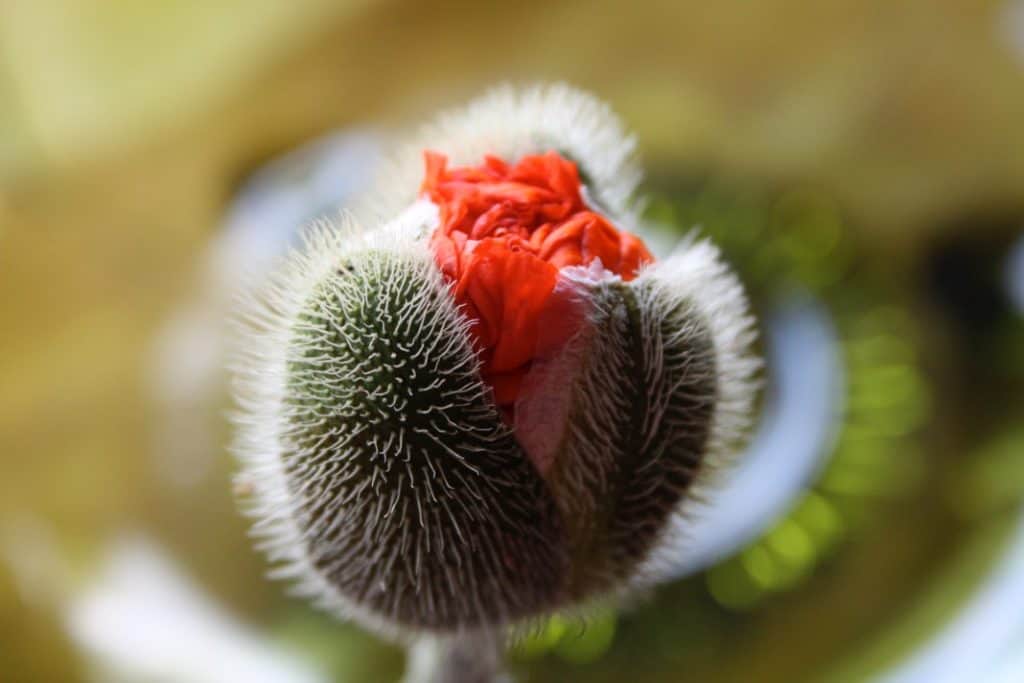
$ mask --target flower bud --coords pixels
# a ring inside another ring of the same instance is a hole
[[[321,226],[313,230],[249,313],[249,334],[239,359],[239,451],[252,489],[256,528],[270,557],[310,595],[340,614],[391,634],[444,633],[504,626],[621,593],[657,577],[658,548],[709,472],[728,456],[749,415],[757,363],[748,355],[753,329],[741,288],[709,243],[689,241],[660,262],[631,231],[640,225],[630,202],[637,177],[629,160],[632,145],[603,105],[563,87],[520,92],[503,91],[441,120],[403,156],[358,214],[364,222],[379,210],[393,213],[375,228]],[[405,167],[417,156],[422,164],[415,182]]]

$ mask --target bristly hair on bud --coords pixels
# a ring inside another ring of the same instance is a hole
[[[432,211],[421,204],[375,234],[323,226],[306,232],[304,246],[257,306],[247,325],[259,331],[239,347],[239,451],[253,495],[254,532],[278,567],[277,576],[298,580],[298,590],[341,616],[358,619],[391,636],[422,630],[444,631],[486,627],[529,617],[558,602],[566,562],[560,522],[549,494],[499,417],[479,374],[479,363],[466,338],[467,319],[459,313],[424,243],[407,237]]]
[[[295,580],[301,591],[335,613],[397,638],[479,636],[550,614],[626,595],[659,580],[666,554],[687,551],[676,535],[700,498],[713,494],[710,475],[735,453],[750,419],[759,364],[750,351],[755,329],[741,285],[710,242],[687,239],[661,261],[644,247],[634,193],[639,177],[630,140],[605,104],[563,85],[519,91],[506,87],[437,120],[397,148],[393,165],[352,219],[307,230],[304,242],[245,306],[236,364],[238,405],[236,444],[257,535],[280,576]]]

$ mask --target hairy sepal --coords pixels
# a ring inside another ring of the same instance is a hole
[[[553,490],[567,528],[573,572],[569,583],[574,602],[588,602],[605,595],[621,595],[650,582],[665,554],[686,551],[675,537],[678,516],[685,514],[713,472],[726,462],[738,443],[756,386],[753,376],[758,364],[747,356],[754,332],[741,289],[712,246],[687,240],[668,260],[648,267],[631,283],[593,267],[564,270],[560,286],[573,292],[585,323],[561,353],[537,364],[527,379],[528,392],[517,408],[517,434]]]
[[[451,633],[511,623],[546,612],[564,599],[567,555],[559,515],[545,484],[502,422],[483,382],[467,333],[468,321],[457,309],[423,241],[409,238],[424,218],[415,213],[371,236],[322,229],[310,239],[306,252],[295,255],[282,283],[255,310],[256,340],[275,340],[253,345],[242,364],[242,416],[238,449],[247,467],[242,475],[253,489],[257,531],[281,575],[298,581],[301,590],[338,614],[395,637],[423,632]]]

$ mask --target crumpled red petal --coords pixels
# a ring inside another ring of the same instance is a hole
[[[572,337],[580,323],[578,315],[562,329],[550,330],[550,321],[559,317],[550,313],[565,305],[554,293],[560,269],[571,266],[589,265],[599,259],[604,268],[629,281],[652,257],[640,238],[619,230],[584,203],[577,166],[554,151],[521,157],[514,165],[490,155],[480,165],[448,168],[445,155],[429,151],[425,152],[425,178],[420,191],[439,207],[440,223],[430,240],[436,262],[453,286],[455,299],[475,323],[470,330],[481,358],[483,378],[492,385],[496,402],[510,420],[525,375],[534,359],[553,353]],[[542,318],[548,328],[539,329]]]

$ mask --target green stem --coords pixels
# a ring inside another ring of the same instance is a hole
[[[511,679],[504,671],[503,662],[504,646],[502,637],[490,632],[464,634],[453,636],[423,636],[409,648],[407,670],[403,683],[511,683]]]

